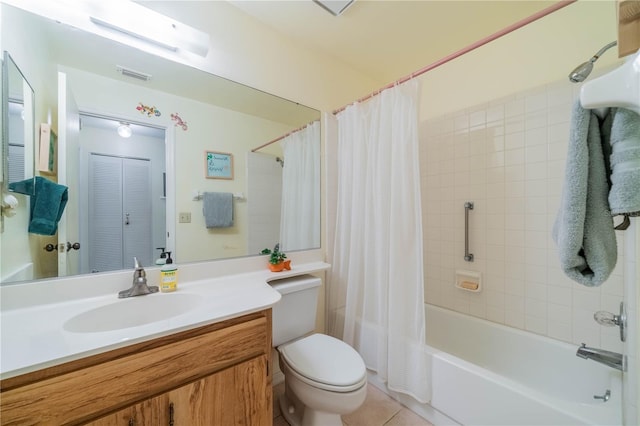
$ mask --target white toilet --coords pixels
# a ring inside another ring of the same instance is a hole
[[[365,400],[367,379],[365,366],[361,357],[351,346],[333,337],[322,334],[307,335],[315,329],[317,301],[321,279],[309,275],[305,275],[271,282],[272,287],[281,293],[282,298],[273,308],[273,344],[278,350],[280,368],[285,377],[285,392],[279,402],[283,416],[293,426],[330,425],[343,425],[340,416],[354,411],[360,407]]]

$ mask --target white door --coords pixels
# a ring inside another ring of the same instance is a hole
[[[68,201],[58,225],[58,276],[76,275],[79,271],[79,256],[76,250],[68,250],[69,246],[79,242],[79,211],[78,180],[79,140],[80,123],[79,110],[67,83],[66,73],[58,72],[58,148],[57,152],[58,170],[58,183],[68,187]]]
[[[151,266],[153,262],[151,190],[151,169],[149,160],[117,157],[99,154],[91,154],[89,160],[89,216],[88,220],[89,232],[89,245],[88,249],[89,267],[92,272],[126,269],[133,267],[133,257],[137,257],[143,266]]]

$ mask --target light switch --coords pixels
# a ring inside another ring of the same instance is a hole
[[[189,212],[180,212],[179,215],[179,223],[191,223],[191,213]]]

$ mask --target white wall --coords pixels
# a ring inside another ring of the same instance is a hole
[[[570,280],[561,272],[556,246],[551,237],[551,231],[559,206],[564,177],[572,105],[577,96],[576,87],[564,80],[423,122],[421,138],[421,167],[422,177],[425,260],[425,298],[427,302],[575,344],[582,343],[621,352],[622,345],[615,330],[598,325],[592,318],[594,312],[602,309],[617,313],[624,289],[624,232],[617,231],[619,261],[611,277],[600,287],[588,288]],[[483,272],[483,291],[472,293],[454,288],[455,270],[469,270]],[[470,214],[470,249],[475,256],[474,262],[464,262],[464,201],[472,201],[476,204]]]
[[[639,319],[638,312],[640,304],[640,222],[637,218],[631,218],[632,226],[627,230],[628,236],[625,242],[626,255],[624,260],[625,274],[625,282],[624,293],[627,310],[627,323],[628,327],[627,341],[624,348],[624,352],[627,356],[628,368],[623,380],[623,417],[626,425],[635,425],[640,424],[640,416],[638,410],[640,403],[640,334],[638,330]]]

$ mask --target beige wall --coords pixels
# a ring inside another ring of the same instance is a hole
[[[579,1],[427,73],[420,77],[422,83],[421,118],[429,118],[465,108],[564,78],[577,66],[588,59],[606,44],[617,39],[615,2],[609,1]],[[595,65],[595,70],[619,61],[614,47],[605,53]]]
[[[382,86],[385,82],[376,81],[329,56],[284,36],[224,1],[195,2],[165,1],[145,2],[145,6],[188,23],[193,26],[211,34],[211,53],[201,68],[213,73],[318,109],[329,111],[348,103]]]

